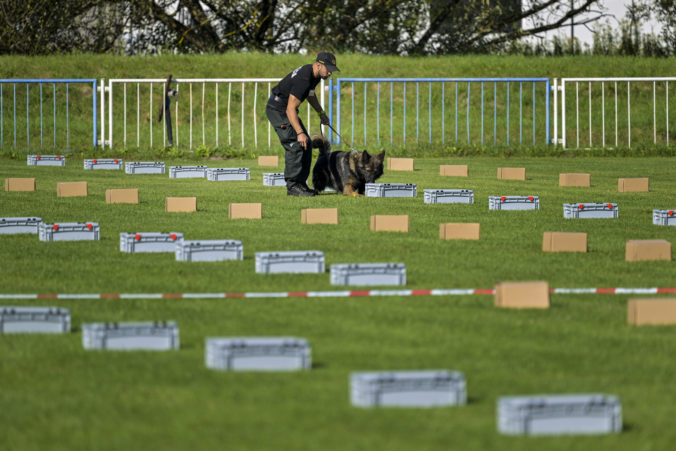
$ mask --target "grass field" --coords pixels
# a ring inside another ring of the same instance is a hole
[[[486,449],[671,449],[676,434],[672,430],[676,341],[672,327],[633,327],[626,325],[626,295],[552,295],[552,308],[542,311],[511,311],[494,309],[492,296],[445,296],[302,299],[2,301],[6,305],[55,305],[71,309],[74,332],[64,336],[0,336],[0,449],[54,449]],[[547,280],[551,287],[633,287],[674,286],[674,262],[624,262],[625,242],[629,239],[666,239],[674,243],[675,229],[652,225],[652,209],[674,209],[673,160],[668,158],[417,158],[415,172],[387,172],[380,182],[417,183],[417,199],[350,198],[331,194],[312,198],[287,198],[283,188],[262,187],[262,169],[252,160],[208,161],[209,166],[250,167],[250,182],[221,182],[82,170],[82,159],[70,158],[65,168],[27,167],[24,161],[2,159],[0,177],[36,177],[37,193],[0,192],[0,217],[39,216],[46,222],[96,221],[101,224],[101,241],[42,243],[33,235],[0,237],[0,284],[2,293],[125,293],[287,291],[332,290],[328,275],[261,275],[254,272],[254,252],[282,250],[322,250],[327,264],[357,262],[405,262],[408,288],[492,288],[498,281]],[[594,392],[615,394],[621,398],[625,429],[613,436],[526,438],[500,436],[496,431],[495,402],[500,395]],[[460,370],[467,376],[469,401],[466,407],[433,409],[356,409],[348,404],[348,376],[353,370],[442,369]],[[219,373],[204,367],[204,338],[218,336],[282,336],[304,337],[312,344],[313,370],[293,374]],[[181,350],[174,352],[91,352],[82,349],[80,324],[90,321],[176,320],[180,326]],[[127,254],[119,252],[119,232],[182,231],[187,239],[236,238],[244,243],[244,260],[220,263],[177,263],[171,254]],[[541,252],[543,231],[588,232],[588,254],[553,254]],[[618,220],[563,220],[562,204],[566,202],[618,202]],[[539,195],[541,210],[527,212],[489,212],[488,195]],[[462,188],[474,189],[474,205],[424,205],[423,189]],[[441,241],[438,237],[440,222],[480,222],[480,241]],[[409,214],[410,233],[370,232],[369,217],[374,214]],[[300,220],[301,208],[338,207],[340,225],[303,225]],[[227,214],[229,202],[262,202],[263,220],[229,220]],[[106,205],[105,189],[139,187],[140,205]],[[198,213],[164,213],[164,196],[198,196]],[[617,177],[650,177],[650,193],[617,193]],[[56,198],[57,181],[88,181],[89,197]],[[589,172],[592,188],[559,188],[558,173]],[[526,182],[496,180],[496,167],[527,167]],[[469,179],[439,176],[439,164],[469,164]]]

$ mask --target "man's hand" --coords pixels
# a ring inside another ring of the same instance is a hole
[[[328,117],[325,112],[323,112],[319,114],[319,116],[321,125],[330,125],[330,121]]]
[[[308,135],[303,132],[299,134],[298,133],[297,140],[303,149],[307,149],[307,144],[309,140]]]

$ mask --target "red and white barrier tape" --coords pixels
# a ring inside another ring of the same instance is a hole
[[[232,293],[153,293],[99,294],[0,294],[0,299],[96,299],[100,300],[107,299],[189,299],[254,298],[297,298],[301,297],[310,298],[357,297],[408,296],[456,296],[479,295],[494,295],[494,289],[429,289],[427,290],[376,290],[354,291],[316,291],[294,292],[254,292]],[[653,288],[558,288],[550,289],[550,293],[555,294],[653,294],[676,293],[676,288]]]

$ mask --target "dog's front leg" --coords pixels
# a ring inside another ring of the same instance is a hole
[[[343,194],[349,196],[359,196],[359,195],[358,191],[355,191],[352,185],[348,184],[344,187],[343,192]]]

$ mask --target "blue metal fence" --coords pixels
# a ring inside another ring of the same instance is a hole
[[[52,147],[63,146],[67,150],[75,143],[78,147],[87,146],[90,141],[92,147],[97,147],[97,79],[0,79],[0,151],[10,146],[14,149],[25,146],[26,150],[45,148],[46,134],[50,134],[52,139]],[[51,118],[46,117],[49,113],[45,114],[45,105],[47,99],[47,104],[51,103]],[[79,132],[91,129],[91,140]],[[86,89],[77,89],[71,94],[71,84]],[[22,93],[17,91],[18,84],[20,92],[25,84],[25,102]],[[39,117],[37,108],[31,108],[31,104],[39,104]],[[20,108],[25,108],[25,124],[22,113]],[[39,85],[39,91],[30,88]],[[71,133],[74,127],[78,133]],[[39,138],[39,146],[34,142]],[[9,145],[6,138],[11,138]],[[17,105],[20,109],[17,116]],[[91,92],[87,89],[91,84]],[[11,110],[8,109],[11,101]],[[91,101],[87,100],[91,95]]]
[[[407,135],[407,129],[415,127],[415,145],[421,144],[421,127],[427,127],[427,145],[469,144],[474,145],[534,145],[550,143],[550,80],[546,78],[341,78],[329,81],[328,112],[339,134],[353,146],[359,137],[363,137],[363,145],[387,145],[387,134],[381,131],[381,84],[389,84],[389,145],[405,147],[413,138]],[[350,112],[350,129],[345,131],[343,124],[345,109]],[[415,84],[415,107],[410,106],[412,94],[406,89],[410,84]],[[427,101],[427,117],[421,117],[421,101]],[[421,84],[427,84],[427,99],[421,99]],[[341,138],[329,132],[330,139],[336,144],[341,144]],[[492,120],[486,117],[486,108],[493,108]],[[454,129],[450,137],[445,136],[447,124]],[[454,94],[447,95],[446,88],[449,84]],[[518,96],[511,95],[514,88],[518,86]],[[514,121],[519,125],[512,130]],[[479,96],[473,89],[479,89]],[[415,120],[410,115],[412,109]],[[463,127],[467,133],[461,133]]]

